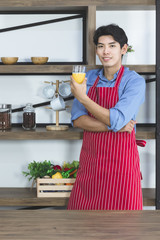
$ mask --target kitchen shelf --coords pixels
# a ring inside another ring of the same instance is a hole
[[[87,56],[87,70],[102,67],[97,65],[96,66],[95,49],[92,38],[93,33],[96,28],[96,11],[101,10],[151,10],[155,9],[156,4],[156,0],[136,0],[132,1],[128,0],[73,0],[43,0],[39,1],[35,0],[0,0],[0,14],[23,14],[27,13],[31,14],[51,13],[54,11],[62,10],[66,11],[75,10],[85,10],[87,18],[87,32],[86,36]],[[36,189],[24,188],[0,188],[0,206],[58,206],[67,206],[68,198],[36,198]],[[79,140],[83,138],[83,131],[79,129],[69,128],[69,131],[48,131],[43,127],[37,127],[35,131],[26,131],[19,127],[12,127],[12,129],[8,131],[0,131],[0,140],[52,140],[56,139],[67,140]],[[5,65],[0,62],[0,75],[54,75],[59,74],[70,75],[72,71],[72,67],[73,63],[69,63],[65,64],[61,63],[49,63],[42,65],[35,65],[31,63],[19,63],[12,65]],[[156,132],[155,127],[137,127],[136,139],[156,139]],[[142,74],[156,74],[156,65],[127,65],[130,69]],[[144,206],[155,206],[157,203],[157,199],[155,202],[155,189],[143,189],[143,196]]]
[[[0,188],[0,206],[54,206],[58,207],[63,206],[67,206],[67,205],[69,198],[37,198],[36,195],[36,190],[34,187],[33,189],[29,188]],[[144,188],[143,190],[142,188],[143,194],[143,202],[144,206],[155,206],[155,189],[151,188]]]
[[[50,140],[54,139],[71,140],[78,140],[83,138],[83,131],[79,129],[77,129],[70,127],[69,130],[65,131],[49,131],[44,127],[38,127],[34,130],[30,131],[26,131],[21,127],[13,127],[11,128],[13,129],[1,132],[0,133],[0,140]]]
[[[29,188],[0,188],[0,206],[54,206],[58,207],[67,206],[67,205],[69,198],[37,198],[36,195],[36,190],[34,187],[33,189]],[[155,189],[151,188],[144,188],[143,190],[142,188],[143,194],[143,205],[146,206],[155,206]]]
[[[18,63],[13,65],[8,65],[0,64],[0,75],[8,75],[12,74],[21,75],[25,75],[29,74],[29,75],[33,74],[39,75],[37,74],[46,75],[51,74],[49,75],[56,74],[71,74],[73,65],[56,65],[48,63],[43,65],[35,65],[31,63],[29,64],[27,63],[25,64]],[[155,65],[127,65],[125,66],[130,68],[130,70],[134,70],[139,73],[150,73],[154,74],[156,70],[155,67]],[[86,65],[87,69],[88,70],[89,70],[103,67],[100,65]]]
[[[29,188],[0,188],[0,206],[66,206],[68,201],[68,198],[37,198],[36,195],[36,190],[34,187],[33,189]]]
[[[34,130],[30,131],[26,131],[21,127],[12,127],[12,129],[11,130],[1,131],[0,134],[0,140],[52,140],[57,139],[66,140],[79,140],[83,138],[83,131],[79,129],[70,127],[69,130],[65,131],[47,131],[45,127],[38,127]],[[155,127],[137,127],[136,138],[137,139],[155,139]]]
[[[17,9],[22,11],[27,9],[30,10],[35,10],[33,9],[40,10],[46,10],[44,9],[52,10],[61,7],[61,9],[64,7],[74,7],[86,7],[95,5],[95,6],[99,7],[104,6],[104,7],[111,6],[117,7],[117,6],[121,7],[124,6],[128,9],[135,6],[139,7],[141,9],[142,7],[146,9],[146,7],[155,6],[155,0],[136,0],[132,1],[128,0],[83,0],[80,1],[76,0],[49,0],[42,1],[28,0],[11,0],[13,1],[7,0],[1,0],[0,3],[0,9],[4,11],[10,10],[11,11],[16,11]]]

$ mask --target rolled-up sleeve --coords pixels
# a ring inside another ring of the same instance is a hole
[[[117,103],[114,107],[110,109],[110,122],[111,126],[107,128],[112,131],[116,132],[118,131],[126,125],[131,119],[135,120],[135,116],[136,116],[140,106],[144,101],[145,99],[145,90],[146,84],[144,78],[139,75],[135,73],[135,74],[127,83]]]
[[[84,106],[75,98],[73,102],[71,113],[71,123],[73,127],[73,121],[83,115],[88,115],[88,112]]]

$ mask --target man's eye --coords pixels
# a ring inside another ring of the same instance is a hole
[[[103,46],[102,45],[98,45],[98,48],[102,48]]]
[[[114,45],[110,45],[112,48],[116,46]]]

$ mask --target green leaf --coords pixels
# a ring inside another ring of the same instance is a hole
[[[38,162],[34,161],[28,164],[28,172],[23,171],[22,173],[23,173],[25,177],[28,177],[29,175],[29,182],[32,179],[37,179],[38,177],[42,178],[47,175],[51,176],[52,171],[48,173],[48,171],[52,170],[52,165],[50,161],[44,160],[46,161],[40,162]]]

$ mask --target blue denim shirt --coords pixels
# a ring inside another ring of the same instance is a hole
[[[136,119],[136,116],[140,106],[144,101],[145,99],[145,90],[146,84],[144,78],[134,71],[132,71],[125,67],[124,73],[123,75],[120,83],[118,92],[119,96],[119,100],[116,105],[112,108],[110,110],[110,122],[111,126],[109,127],[107,128],[113,131],[116,132],[118,131],[128,123],[131,119],[134,120]],[[87,72],[86,76],[87,78],[87,94],[89,90],[89,89],[94,83],[97,77],[99,76],[99,81],[97,85],[97,87],[114,87],[115,82],[119,71],[118,72],[114,74],[114,78],[111,80],[107,80],[103,74],[103,69],[95,69]],[[71,122],[73,126],[73,121],[83,115],[88,115],[88,112],[86,108],[75,98],[73,102],[71,114]]]

